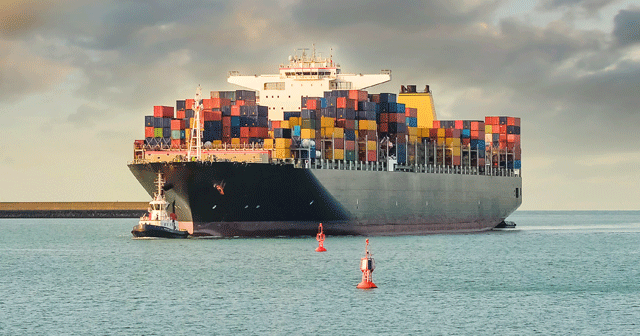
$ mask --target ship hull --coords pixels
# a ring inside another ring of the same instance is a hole
[[[166,162],[129,164],[129,168],[144,188],[151,194],[154,189],[154,178],[160,170],[167,181],[166,200],[173,204],[179,221],[194,235],[255,237],[315,235],[320,221],[327,235],[412,235],[451,232],[475,232],[489,230],[496,226],[520,206],[522,181],[520,176],[495,176],[456,174],[296,168],[292,165],[226,162]]]

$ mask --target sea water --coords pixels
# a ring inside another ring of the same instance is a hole
[[[598,211],[576,212],[517,211],[508,219],[517,222],[517,228],[483,233],[368,238],[377,265],[372,278],[378,288],[370,290],[355,289],[361,278],[359,262],[364,253],[365,237],[327,237],[325,254],[314,252],[318,242],[313,238],[218,239],[133,239],[129,231],[138,222],[134,219],[0,219],[0,335],[390,335],[633,335],[640,334],[640,211]]]

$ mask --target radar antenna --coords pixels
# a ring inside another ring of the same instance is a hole
[[[202,101],[202,92],[200,84],[196,90],[194,105],[194,117],[192,120],[193,124],[191,126],[191,138],[189,142],[189,150],[187,156],[187,160],[192,161],[194,157],[196,162],[201,160],[202,138],[201,112],[203,108]]]

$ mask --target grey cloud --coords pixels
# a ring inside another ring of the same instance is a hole
[[[97,124],[95,123],[108,117],[107,111],[87,104],[82,104],[76,111],[76,112],[68,116],[66,121],[72,125],[77,128],[91,128]]]
[[[591,15],[596,14],[600,10],[605,7],[609,5],[620,1],[621,0],[541,0],[538,6],[539,9],[546,11],[552,11],[565,8],[576,9],[580,9]]]
[[[622,10],[615,16],[614,21],[615,26],[613,31],[613,35],[619,45],[626,46],[640,42],[640,9],[634,9],[632,10]]]

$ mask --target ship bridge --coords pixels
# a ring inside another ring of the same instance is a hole
[[[339,65],[333,61],[332,56],[326,57],[316,56],[315,48],[311,56],[307,55],[304,48],[301,56],[289,56],[289,63],[280,65],[279,74],[265,75],[241,75],[236,71],[229,72],[228,82],[253,90],[258,91],[259,104],[269,106],[269,119],[274,120],[283,120],[283,111],[299,111],[301,107],[301,97],[305,96],[312,97],[324,97],[324,91],[335,90],[359,90],[368,88],[391,80],[391,70],[383,70],[378,74],[343,74]]]

